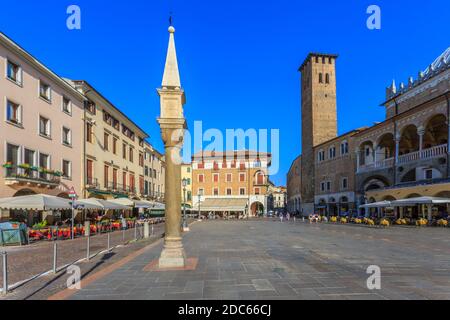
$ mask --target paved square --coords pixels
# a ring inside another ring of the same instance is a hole
[[[161,243],[121,267],[90,284],[70,297],[77,300],[116,299],[158,299],[219,299],[223,300],[236,299],[397,299],[450,299],[450,235],[448,229],[426,228],[422,229],[395,227],[387,229],[326,224],[312,225],[301,223],[283,223],[271,221],[210,221],[193,224],[184,241],[188,257],[198,257],[198,267],[192,271],[147,272],[143,269],[160,254]],[[367,287],[367,268],[372,265],[380,266],[382,273],[382,290],[370,291]]]

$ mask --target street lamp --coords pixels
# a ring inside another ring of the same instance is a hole
[[[187,222],[186,215],[186,187],[188,183],[187,179],[185,178],[182,179],[183,193],[183,231],[187,232],[189,229]]]

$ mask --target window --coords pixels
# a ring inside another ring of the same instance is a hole
[[[324,57],[322,57],[322,64],[325,64],[326,58]]]
[[[265,177],[263,173],[262,172],[258,172],[256,178],[258,186],[259,185],[263,185],[264,183]]]
[[[94,115],[96,114],[96,104],[90,100],[86,102],[86,110],[90,113]]]
[[[241,196],[245,195],[246,192],[245,188],[240,188],[240,194]]]
[[[109,182],[109,166],[105,165],[104,168],[104,187],[106,188],[110,187],[108,186]]]
[[[19,125],[20,124],[22,124],[22,117],[21,106],[8,100],[7,103],[7,112],[6,118],[8,122]]]
[[[214,175],[213,173],[213,181],[214,183],[218,183],[219,181],[219,174],[215,173]]]
[[[331,147],[329,150],[329,157],[330,159],[334,159],[336,156],[336,149],[335,147]]]
[[[104,149],[105,151],[109,151],[109,134],[105,132],[104,135]]]
[[[87,183],[88,185],[92,185],[94,184],[93,177],[93,161],[91,160],[87,160],[86,163],[86,169]]]
[[[341,155],[345,155],[348,154],[349,150],[349,145],[347,141],[344,141],[341,145]]]
[[[191,173],[191,168],[189,167],[187,167],[187,173]]]
[[[133,141],[135,140],[135,133],[132,131],[127,127],[123,124],[122,125],[122,133],[126,136]]]
[[[122,179],[123,177],[122,181],[124,190],[126,190],[127,186],[127,173],[125,172],[123,172]]]
[[[245,173],[240,173],[239,176],[239,181],[241,182],[245,182],[246,181],[246,177]]]
[[[46,83],[41,80],[40,83],[39,93],[41,98],[45,99],[47,101],[51,101],[51,87]]]
[[[333,58],[329,57],[329,64],[332,64],[332,59]]]
[[[348,188],[348,178],[342,178],[342,189],[345,190]]]
[[[320,152],[319,150],[318,157],[318,161],[321,162],[325,160],[325,153],[322,149]]]
[[[187,199],[188,201],[192,201],[192,193],[193,192],[189,191],[187,193]]]
[[[24,152],[24,159],[23,163],[31,166],[35,166],[36,165],[35,160],[36,162],[35,155],[35,151],[27,149],[25,149]]]
[[[130,177],[129,181],[130,179],[130,191],[134,193],[135,191],[135,178],[134,174],[130,174],[129,179]]]
[[[126,161],[127,157],[127,145],[125,144],[123,144],[123,159],[125,159]]]
[[[118,173],[118,169],[114,168],[113,169],[113,178],[112,176],[113,182],[113,190],[117,190]]]
[[[22,84],[22,70],[20,66],[10,61],[7,61],[7,78],[12,81],[20,85]]]
[[[71,162],[67,160],[63,160],[62,163],[62,176],[67,179],[70,179],[71,177]]]
[[[331,189],[331,182],[327,182],[327,191],[330,191]]]
[[[71,114],[72,110],[71,109],[71,102],[68,98],[64,97],[63,98],[62,111],[68,114]]]
[[[51,135],[51,131],[50,120],[44,117],[40,116],[39,123],[39,131],[40,135],[46,137],[50,137]]]
[[[255,195],[260,195],[260,188],[256,188],[254,189],[255,193],[254,191]]]
[[[71,130],[69,128],[63,127],[62,132],[62,143],[67,146],[71,146],[72,145],[72,141]]]
[[[321,185],[321,192],[324,192],[326,188],[325,183],[326,182],[322,182]]]
[[[139,153],[139,166],[144,167],[144,157],[143,153]]]
[[[428,169],[426,170],[425,171],[425,179],[429,180],[433,179],[433,171],[432,169]]]
[[[214,195],[214,196],[218,196],[219,195],[219,191],[218,188],[214,188],[214,193],[213,191]]]
[[[230,174],[227,174],[226,178],[227,180],[225,181],[230,182],[232,182],[232,174],[228,173]]]
[[[146,166],[144,168],[144,175],[148,177],[149,175],[149,168],[150,167]]]
[[[86,141],[90,143],[94,142],[93,141],[93,127],[91,123],[89,122],[87,122],[86,125]]]
[[[204,194],[204,189],[200,188],[202,189],[198,189],[198,195],[203,196]]]
[[[140,137],[139,138],[139,145],[140,147],[144,147],[144,139]]]
[[[39,155],[39,166],[44,169],[50,169],[50,159],[49,155],[41,153]],[[41,171],[40,176],[43,179],[47,179],[47,173]]]
[[[8,144],[7,145],[7,156],[6,158],[7,162],[14,166],[18,165],[19,161],[19,147],[14,145]]]
[[[245,163],[240,163],[240,170],[245,170]]]
[[[330,82],[330,76],[327,72],[325,79],[326,84],[329,84]]]
[[[134,148],[130,147],[129,152],[129,161],[132,162],[134,161],[134,156],[133,149]]]
[[[198,181],[199,183],[203,183],[204,181],[204,175],[203,174],[199,174],[198,177]]]
[[[113,145],[112,143],[113,150],[113,154],[117,154],[117,143],[118,139],[115,137],[113,137]]]
[[[366,147],[365,152],[366,157],[370,156],[371,152],[371,149],[368,147]]]
[[[323,83],[323,74],[321,73],[319,73],[319,83]]]
[[[231,196],[232,194],[232,190],[233,189],[229,188],[227,190],[227,196]]]

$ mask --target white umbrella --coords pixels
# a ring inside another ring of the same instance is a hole
[[[422,204],[428,205],[439,204],[450,204],[450,199],[446,198],[430,197],[425,196],[427,197],[422,197],[406,199],[398,200],[392,202],[392,206],[397,207],[414,206]]]
[[[383,208],[390,207],[392,206],[392,202],[388,201],[383,201],[381,202],[370,203],[363,205],[361,205],[360,208],[365,208],[369,209],[372,208]]]
[[[63,210],[72,208],[70,200],[48,195],[39,194],[37,195],[31,195],[16,197],[0,199],[0,209],[9,210],[35,210],[39,211],[56,210]]]
[[[111,202],[134,208],[139,208],[152,209],[155,205],[155,203],[149,201],[139,200],[131,200],[127,198],[118,198],[120,199],[110,200],[110,202]]]
[[[77,206],[78,205],[84,206],[85,209],[92,209],[111,210],[127,210],[131,209],[127,206],[109,201],[104,200],[100,199],[90,198],[92,199],[84,199],[78,200],[75,202]]]

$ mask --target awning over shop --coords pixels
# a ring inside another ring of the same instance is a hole
[[[119,198],[121,199],[116,199],[108,201],[110,202],[126,206],[133,208],[155,209],[159,209],[159,203],[142,200],[132,200],[125,198]]]
[[[234,212],[238,211],[241,212],[245,212],[248,201],[247,199],[241,199],[219,198],[212,198],[210,199],[205,199],[205,201],[201,203],[201,211],[223,212],[227,211]]]
[[[401,207],[414,206],[423,204],[428,205],[449,204],[450,204],[450,199],[446,198],[430,197],[417,197],[419,198],[414,198],[398,200],[392,202],[392,206],[397,207]]]
[[[381,201],[383,202],[379,202],[371,203],[360,206],[360,208],[368,209],[375,208],[381,208],[392,207],[392,202],[388,201]]]
[[[83,199],[75,201],[75,206],[80,206],[85,209],[91,209],[110,210],[130,210],[130,207],[120,204],[109,201],[98,199],[92,198],[90,199]]]
[[[64,210],[72,208],[70,200],[48,195],[40,194],[36,195],[30,195],[18,197],[6,198],[0,199],[0,209],[9,210],[34,210],[38,211],[59,210]]]

